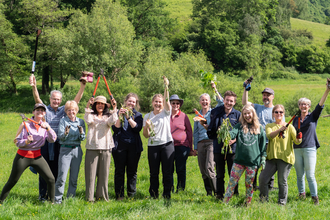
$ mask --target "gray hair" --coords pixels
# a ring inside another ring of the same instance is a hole
[[[300,98],[298,101],[298,106],[302,103],[306,103],[310,108],[311,106],[311,100],[307,98],[303,97],[304,98]]]
[[[207,93],[202,93],[204,94],[200,95],[199,100],[201,100],[203,96],[206,96],[209,100],[210,102],[211,100],[210,95]]]
[[[54,93],[59,93],[61,97],[62,100],[62,95],[61,91],[57,90],[53,90],[52,92],[51,90],[50,96],[51,98]]]

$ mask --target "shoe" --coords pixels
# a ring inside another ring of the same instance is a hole
[[[319,200],[318,196],[312,196],[313,202],[314,200],[314,205],[319,205]]]
[[[123,197],[119,197],[115,200],[120,201],[121,201],[125,198]]]
[[[216,195],[216,199],[221,200],[223,200],[225,198],[221,195]]]
[[[299,193],[299,199],[304,200],[306,199],[306,193],[305,192],[303,193]]]

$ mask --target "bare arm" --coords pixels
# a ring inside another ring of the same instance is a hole
[[[30,76],[33,77],[29,80],[31,81],[32,79],[33,83],[32,88],[33,96],[36,104],[37,103],[43,103],[41,99],[40,98],[37,88],[37,85],[36,80],[34,76]]]
[[[320,106],[323,106],[325,102],[330,91],[330,89],[328,83],[328,81],[326,85],[326,90],[323,95],[319,103]]]
[[[164,107],[166,111],[170,111],[170,107],[169,94],[167,87],[168,86],[165,86],[164,92],[164,98],[165,100]],[[166,83],[165,81],[167,80],[165,76],[164,80],[164,84],[166,85]]]
[[[83,95],[84,89],[85,89],[86,83],[82,83],[84,82],[82,80],[80,83],[80,88],[77,94],[74,99],[74,101],[78,104],[80,101]]]
[[[222,101],[223,101],[223,98],[222,97],[218,91],[214,82],[212,80],[211,82],[211,86],[214,90],[214,92],[215,92],[218,99]]]
[[[248,91],[246,91],[245,87],[244,90],[242,100],[242,104],[243,106],[247,104],[248,104]]]

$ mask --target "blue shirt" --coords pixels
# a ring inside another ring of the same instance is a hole
[[[71,121],[68,117],[69,116],[66,116],[60,120],[58,130],[58,137],[60,141],[60,144],[65,145],[76,146],[80,146],[82,140],[83,141],[85,138],[85,125],[84,120],[81,119],[77,117],[75,121]],[[66,136],[65,133],[65,128],[70,125],[70,129],[68,134]],[[83,132],[84,133],[80,134],[78,126],[84,127],[83,128]]]
[[[64,106],[59,106],[56,112],[49,104],[46,109],[46,117],[45,115],[46,121],[54,131],[58,134],[58,129],[60,120],[65,116],[66,116],[66,114],[64,110]]]
[[[222,141],[219,145],[216,132],[221,125],[223,120],[227,118],[229,118],[230,124],[234,127],[238,122],[239,124],[239,118],[241,114],[241,113],[233,108],[231,112],[227,116],[225,112],[224,106],[222,104],[222,106],[215,108],[211,111],[211,120],[209,126],[207,130],[207,134],[209,138],[209,139],[213,139],[213,152],[216,153],[221,153],[221,148],[223,147],[223,143]],[[236,143],[235,143],[231,146],[233,153],[235,153],[236,147]]]
[[[302,143],[299,145],[293,144],[294,148],[315,148],[313,147],[319,148],[320,146],[316,133],[316,129],[318,120],[324,107],[317,104],[317,105],[312,113],[308,113],[303,122],[300,123],[300,130],[302,133]],[[293,125],[297,131],[298,129],[298,119],[296,116],[293,121]]]
[[[207,130],[197,121],[195,122],[194,123],[194,132],[193,130],[194,147],[195,151],[197,149],[197,145],[199,141],[205,140],[209,139],[207,135]],[[208,126],[209,125],[211,120],[211,109],[212,111],[211,107],[206,114],[205,113],[204,117],[207,121]],[[223,101],[219,99],[217,99],[218,104],[217,105],[215,108],[220,107],[222,104],[223,106]],[[202,110],[200,110],[200,114],[202,114]]]

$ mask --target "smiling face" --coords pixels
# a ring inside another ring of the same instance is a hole
[[[236,98],[233,96],[226,96],[224,99],[224,106],[227,111],[231,111],[233,107],[236,103]]]
[[[264,92],[263,94],[262,92],[263,98],[263,103],[266,105],[271,105],[274,98],[274,95],[270,94],[271,93]]]
[[[204,95],[202,96],[201,97],[199,102],[203,110],[204,109],[208,109],[210,105],[210,100],[208,96]]]
[[[172,111],[179,111],[180,109],[180,101],[178,100],[172,100],[171,103]]]
[[[160,112],[163,108],[163,99],[160,97],[155,97],[153,101],[152,100],[152,104],[154,111]]]
[[[38,121],[40,120],[45,116],[46,112],[44,108],[41,107],[36,109],[31,113],[33,113],[35,120]]]
[[[300,102],[299,104],[299,108],[302,114],[308,114],[308,112],[310,108],[309,104],[305,102]]]
[[[62,101],[62,97],[60,93],[55,92],[53,93],[52,94],[50,98],[50,105],[53,109],[57,109],[60,105]]]
[[[102,115],[105,108],[105,104],[100,102],[96,102],[96,110],[98,115]]]
[[[125,103],[126,107],[128,107],[132,109],[135,108],[136,104],[136,98],[131,96],[131,97],[128,98]]]
[[[277,107],[279,108],[274,109],[273,113],[273,117],[274,117],[276,121],[282,121],[283,119],[284,114],[285,112],[283,108],[281,107]]]
[[[248,123],[252,123],[253,119],[253,113],[249,110],[245,109],[243,112],[243,116],[245,121]]]
[[[78,111],[74,108],[70,108],[66,110],[66,113],[68,117],[71,121],[75,121],[77,112]]]

